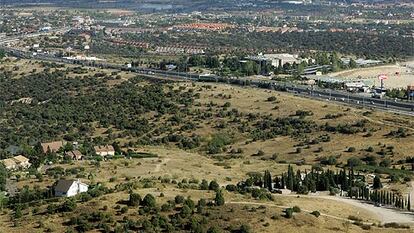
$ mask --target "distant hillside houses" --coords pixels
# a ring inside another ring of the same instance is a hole
[[[30,167],[31,166],[31,162],[30,164],[29,159],[21,155],[16,156],[11,158],[1,160],[1,161],[4,165],[6,169],[11,170],[26,169]]]

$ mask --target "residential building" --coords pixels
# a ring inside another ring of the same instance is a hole
[[[81,193],[89,191],[88,190],[88,185],[84,183],[82,183],[79,179],[77,180],[59,180],[55,186],[54,188],[55,196],[60,197],[71,197]]]
[[[7,170],[15,170],[17,166],[16,163],[13,159],[7,158],[9,159],[4,159],[1,161]]]
[[[15,160],[16,163],[18,168],[23,168],[21,169],[29,168],[31,166],[31,162],[30,164],[29,159],[24,156],[20,155],[14,157],[11,159]]]
[[[72,151],[66,152],[65,156],[68,158],[72,159],[73,160],[81,160],[83,156],[83,154],[78,150],[74,150]]]
[[[54,153],[52,152],[57,152],[58,150],[64,146],[64,145],[63,141],[55,141],[53,142],[41,143],[42,148],[43,152],[43,153],[47,153],[48,151]]]
[[[247,59],[259,62],[269,64],[274,67],[284,67],[282,66],[288,63],[291,64],[295,63],[298,64],[302,62],[302,61],[306,61],[309,62],[309,59],[304,59],[300,58],[297,54],[286,54],[288,53],[282,54],[261,54],[261,53],[256,56],[248,56]]]
[[[1,161],[8,170],[25,169],[30,167],[31,166],[31,162],[30,164],[29,159],[21,155],[19,155],[14,157],[1,160]]]
[[[97,155],[104,156],[113,156],[115,155],[115,151],[112,145],[106,145],[104,146],[95,146],[94,148]]]

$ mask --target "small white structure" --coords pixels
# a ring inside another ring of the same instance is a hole
[[[59,180],[54,188],[55,194],[55,196],[60,197],[71,197],[81,193],[89,191],[88,190],[88,185],[87,185],[83,183],[78,179],[79,180]]]

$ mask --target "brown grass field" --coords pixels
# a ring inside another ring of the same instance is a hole
[[[158,177],[167,177],[178,182],[183,179],[216,180],[221,185],[234,184],[247,177],[249,172],[269,170],[274,176],[286,172],[288,164],[301,160],[305,160],[305,165],[293,165],[294,169],[309,170],[312,164],[317,163],[319,158],[334,155],[338,157],[338,161],[344,163],[351,157],[362,157],[370,153],[364,150],[372,145],[375,153],[385,146],[394,146],[393,154],[387,156],[394,162],[412,155],[414,148],[414,121],[412,117],[365,109],[358,109],[332,103],[307,99],[280,92],[221,84],[191,83],[183,82],[174,84],[175,88],[195,89],[201,95],[197,101],[201,110],[210,102],[221,106],[228,102],[235,108],[244,113],[270,114],[275,117],[285,117],[294,115],[297,110],[311,111],[314,115],[306,117],[320,125],[326,124],[353,123],[362,120],[367,120],[367,128],[371,129],[373,136],[365,137],[366,132],[349,135],[335,133],[328,133],[332,140],[305,148],[299,153],[295,152],[299,140],[289,137],[283,136],[263,141],[252,141],[244,135],[236,133],[234,142],[226,148],[224,152],[211,156],[197,149],[187,151],[179,149],[172,145],[158,146],[146,146],[131,148],[137,151],[157,154],[159,158],[143,159],[121,159],[102,161],[98,167],[89,161],[75,161],[70,164],[55,164],[50,167],[59,166],[66,168],[81,167],[85,169],[82,180],[89,184],[99,182],[111,188],[128,180],[137,181],[139,185],[133,190],[143,196],[150,193],[157,197],[158,206],[179,194],[191,198],[196,201],[201,198],[213,199],[214,192],[190,189],[182,189],[173,184],[160,183]],[[288,233],[301,232],[412,232],[412,229],[393,229],[374,226],[366,230],[345,220],[351,215],[361,217],[365,222],[379,224],[374,213],[342,202],[331,200],[303,197],[275,195],[275,201],[256,201],[249,196],[225,192],[226,204],[223,208],[214,208],[210,211],[217,217],[210,224],[225,227],[229,224],[237,225],[248,223],[255,232],[284,232]],[[72,216],[101,209],[107,206],[107,212],[112,213],[116,220],[121,220],[125,216],[134,219],[142,219],[136,208],[130,208],[125,215],[119,214],[115,208],[120,200],[128,200],[128,192],[122,191],[105,195],[87,202],[78,204],[78,208],[74,212],[59,214],[34,214],[25,209],[23,217],[16,227],[10,217],[11,210],[4,210],[0,217],[0,232],[65,232],[65,224]],[[27,186],[32,187],[37,186],[44,188],[52,185],[56,179],[47,177],[40,183],[35,178],[22,176],[21,180],[15,185],[20,188]],[[292,219],[284,219],[281,206],[296,206],[309,211],[317,210],[326,215],[317,218],[305,211],[295,214]],[[203,137],[204,142],[208,141],[213,133],[217,131],[214,127],[215,122],[207,121],[199,124],[194,132]],[[16,63],[25,70],[13,71],[16,75],[29,72],[35,67],[37,73],[43,71],[40,66],[21,60]],[[406,129],[411,135],[405,138],[388,137],[384,135],[400,127]],[[389,184],[389,187],[405,192],[409,188],[408,183]],[[230,158],[228,152],[233,148],[241,148],[244,152],[237,158]],[[135,75],[127,73],[119,73],[123,78],[107,85],[115,85]],[[344,115],[336,119],[325,119],[325,115],[343,113]],[[150,179],[153,183],[150,188],[143,185],[142,178]],[[100,128],[95,131],[96,136],[103,136],[106,129]],[[40,213],[45,210],[48,203],[39,204]],[[5,70],[12,70],[12,64],[5,63]],[[271,102],[266,99],[274,95],[278,101]],[[260,149],[265,155],[260,157],[254,156]],[[346,152],[350,146],[357,148],[354,152]],[[312,138],[327,133],[318,131]],[[278,157],[273,160],[268,158],[274,154]],[[121,143],[128,141],[123,138],[118,138]],[[231,98],[223,98],[222,95],[231,95]],[[323,147],[322,151],[316,152],[319,147]],[[88,75],[97,72],[92,70]],[[211,84],[211,88],[204,87]]]

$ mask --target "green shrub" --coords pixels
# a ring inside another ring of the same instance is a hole
[[[295,206],[292,208],[293,212],[298,213],[302,212],[301,211],[300,207],[296,206]]]
[[[292,218],[293,216],[294,211],[293,210],[292,208],[288,208],[284,210],[285,214],[285,217],[288,218]]]
[[[315,211],[311,212],[311,214],[317,217],[321,216],[320,215],[320,212],[318,211]]]

